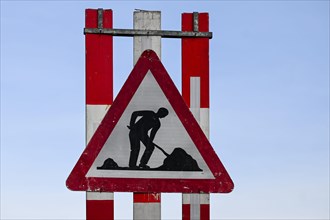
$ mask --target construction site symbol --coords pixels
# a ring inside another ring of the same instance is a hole
[[[73,169],[66,182],[68,188],[72,190],[110,192],[147,192],[224,193],[232,192],[233,182],[195,119],[177,89],[155,52],[146,49],[139,59],[125,83]]]
[[[96,169],[109,170],[147,170],[152,171],[156,170],[161,171],[202,171],[198,166],[197,162],[193,158],[191,155],[187,154],[185,150],[181,148],[175,148],[173,152],[169,154],[161,147],[154,143],[154,139],[157,132],[161,126],[160,119],[166,117],[169,113],[167,109],[163,107],[160,107],[157,112],[149,111],[145,110],[133,112],[131,117],[130,124],[126,127],[129,129],[130,151],[128,167],[122,167],[117,164],[112,158],[108,158],[104,161],[103,165]],[[150,158],[155,148],[159,149],[166,157],[166,158],[161,166],[155,168],[151,168],[147,165]],[[140,161],[139,165],[137,167],[137,162],[140,151],[140,142],[142,142],[145,147],[145,149]],[[136,122],[136,118],[140,116],[139,120]]]

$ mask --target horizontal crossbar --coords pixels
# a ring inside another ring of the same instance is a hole
[[[84,30],[84,34],[104,34],[116,36],[124,36],[128,37],[139,36],[159,36],[165,38],[212,38],[212,32],[201,32],[195,31],[191,32],[181,31],[157,30],[150,30],[128,29],[117,29],[97,28],[85,28]]]

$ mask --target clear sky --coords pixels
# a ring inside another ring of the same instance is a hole
[[[85,118],[84,13],[85,8],[97,8],[114,9],[114,28],[133,28],[133,9],[158,10],[162,11],[162,28],[168,30],[181,30],[181,12],[208,12],[210,17],[210,31],[214,32],[210,45],[211,109],[210,113],[211,143],[233,179],[236,187],[231,194],[211,194],[211,219],[329,219],[329,1],[106,1],[1,1],[1,219],[81,219],[85,217],[85,193],[68,191],[64,183],[85,146]],[[114,66],[115,94],[119,90],[133,67],[132,39],[116,37],[114,41]],[[162,62],[180,90],[181,77],[180,39],[162,39]],[[162,219],[181,219],[181,194],[162,194]],[[115,218],[132,219],[132,193],[115,193]]]

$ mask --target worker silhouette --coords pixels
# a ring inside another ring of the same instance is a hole
[[[133,112],[131,116],[130,125],[126,127],[130,129],[129,135],[130,145],[131,148],[129,162],[129,167],[133,169],[148,169],[150,168],[147,164],[154,150],[155,146],[153,142],[155,136],[161,125],[160,121],[159,119],[168,116],[168,109],[161,107],[156,113],[152,111],[142,110],[144,111],[137,111]],[[140,149],[140,140],[145,146],[145,150],[140,161],[139,167],[137,165],[137,160],[139,155]],[[136,119],[139,117],[141,118],[136,122]],[[150,136],[148,134],[150,130]]]

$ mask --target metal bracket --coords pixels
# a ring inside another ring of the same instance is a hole
[[[97,19],[98,23],[98,28],[101,29],[103,28],[103,10],[104,9],[100,8],[97,10],[98,16],[98,21]]]
[[[181,31],[159,30],[152,30],[130,29],[117,29],[103,28],[103,10],[104,9],[100,8],[96,11],[98,12],[98,17],[97,22],[98,28],[84,28],[84,34],[103,34],[117,36],[133,37],[136,36],[159,36],[165,38],[207,38],[211,39],[212,37],[212,32],[199,32],[198,23],[198,12],[193,12],[193,30],[192,32],[186,31]]]
[[[119,29],[97,28],[84,28],[84,34],[104,34],[116,36],[123,36],[127,37],[140,36],[159,36],[165,38],[212,38],[212,32],[200,32],[196,31],[192,32],[181,31],[159,30],[150,30],[128,29]]]
[[[198,24],[199,20],[198,22],[199,15],[198,12],[193,12],[193,30],[194,32],[198,32],[199,30],[199,22]]]

